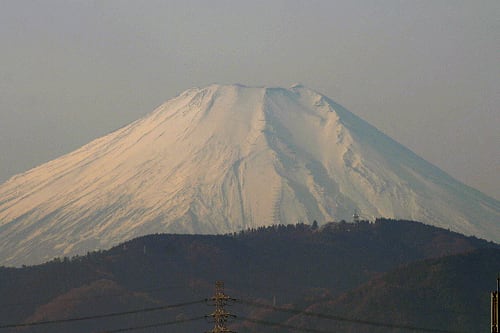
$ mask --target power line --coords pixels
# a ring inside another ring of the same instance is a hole
[[[99,333],[115,333],[129,331],[134,330],[138,330],[166,326],[171,325],[188,322],[200,320],[205,318],[205,316],[199,316],[201,317],[197,317],[186,319],[181,319],[173,321],[167,322],[163,322],[141,326],[138,326],[123,328],[98,332]]]
[[[247,300],[241,300],[240,298],[239,302],[247,305],[269,309],[274,311],[287,312],[293,314],[310,316],[318,318],[333,320],[373,326],[397,329],[405,329],[409,330],[426,332],[435,333],[466,333],[464,332],[430,328],[418,327],[410,325],[403,325],[380,322],[346,317],[336,315],[332,315],[319,313],[303,310],[299,310],[283,308],[260,303]]]
[[[200,300],[182,303],[140,309],[127,311],[110,313],[106,314],[79,317],[64,319],[42,321],[23,323],[1,325],[0,329],[11,328],[38,326],[50,324],[56,324],[70,322],[81,321],[113,317],[122,316],[133,314],[163,310],[181,307],[191,305],[197,304],[206,302],[204,299]]]
[[[236,300],[227,296],[222,292],[219,292],[221,297],[214,297],[208,300],[222,300],[224,305],[228,300],[235,301],[241,304],[273,310],[274,311],[285,312],[297,315],[302,315],[331,320],[373,326],[395,329],[402,329],[433,333],[464,333],[464,332],[441,329],[419,327],[410,325],[404,325],[387,323],[367,320],[314,312],[305,310],[284,308],[253,301],[241,299]],[[206,299],[188,302],[145,308],[127,311],[88,316],[63,319],[42,321],[23,323],[0,325],[0,329],[26,327],[46,325],[105,318],[123,316],[133,314],[163,310],[177,308],[206,302]],[[252,318],[238,317],[237,320],[248,321],[256,324],[272,326],[314,333],[333,333],[329,331],[324,331],[312,328],[307,328]],[[181,319],[168,322],[163,322],[141,326],[130,327],[100,332],[103,333],[112,333],[151,328],[176,324],[193,321],[205,318],[208,316],[203,316],[186,319]],[[236,317],[224,311],[222,311],[223,324],[227,321],[227,316]],[[227,333],[231,331],[226,329]]]
[[[267,321],[265,320],[254,319],[245,317],[236,317],[235,319],[242,321],[246,321],[262,325],[277,327],[295,330],[304,332],[317,333],[335,333],[332,331],[325,331],[316,329],[308,328],[304,328],[296,326],[285,324]]]
[[[102,295],[95,295],[91,296],[87,295],[83,297],[79,296],[65,298],[66,301],[70,301],[75,300],[79,301],[86,300],[97,299],[101,298],[118,297],[123,296],[125,292],[138,293],[149,293],[157,291],[175,289],[177,290],[181,288],[189,288],[188,286],[179,284],[177,285],[166,285],[162,287],[151,288],[149,289],[128,290],[124,289],[123,291],[119,292]],[[51,299],[32,301],[22,302],[8,303],[0,304],[0,307],[12,307],[17,306],[38,305],[42,305],[39,303],[50,302],[54,298],[49,298]],[[62,294],[68,293],[75,289],[86,286],[88,286],[97,281],[91,281],[90,283],[86,284],[67,290]]]

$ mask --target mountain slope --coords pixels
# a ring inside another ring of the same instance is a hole
[[[22,268],[0,268],[0,286],[1,302],[0,323],[4,324],[91,316],[202,300],[213,295],[214,280],[224,280],[228,295],[243,300],[271,302],[274,297],[278,306],[297,304],[299,308],[305,308],[304,303],[321,305],[327,300],[339,300],[340,306],[332,312],[344,315],[343,308],[361,307],[365,304],[355,300],[380,296],[376,288],[362,288],[369,291],[361,294],[354,290],[354,296],[346,305],[342,294],[384,273],[417,260],[435,258],[487,248],[500,252],[499,245],[415,222],[388,220],[378,220],[374,223],[333,223],[317,230],[307,225],[296,225],[265,227],[232,235],[150,235],[132,240],[108,250],[69,259],[56,260],[40,265]],[[170,312],[162,311],[37,327],[27,327],[26,332],[95,332],[201,316],[214,310],[203,302],[197,306],[173,308]],[[475,274],[488,281],[480,262],[465,261],[459,266],[446,269],[442,279],[467,276],[457,272],[468,270],[468,276]],[[202,319],[195,327],[176,325],[168,328],[168,332],[203,332],[210,328],[211,324]],[[240,317],[261,318],[252,312],[257,309],[242,304],[228,309]],[[486,288],[490,284],[469,285],[465,284],[462,291],[455,291],[458,298],[470,291],[478,298],[482,297],[477,287]],[[421,284],[423,291],[432,295],[435,286],[431,284]],[[414,275],[416,281],[427,275],[427,269]],[[450,310],[454,304],[443,304],[441,311]],[[245,330],[237,328],[237,332],[257,332],[256,328]],[[410,308],[404,312],[407,316],[415,315]],[[408,273],[418,272],[421,265]],[[423,307],[433,304],[431,298]],[[495,280],[495,270],[490,278]],[[376,316],[378,308],[371,311]],[[268,331],[277,332],[276,327]],[[280,320],[273,316],[272,321]],[[380,286],[377,282],[370,285]]]
[[[37,263],[55,256],[71,255],[99,248],[105,248],[136,236],[159,232],[194,233],[221,233],[272,224],[348,219],[356,209],[368,217],[382,216],[412,219],[493,240],[500,239],[500,203],[454,180],[328,98],[301,86],[295,86],[289,89],[213,85],[206,88],[188,90],[139,120],[62,157],[14,177],[0,187],[0,263],[10,264]]]
[[[439,330],[446,332],[484,332],[490,330],[490,292],[494,290],[500,262],[500,249],[484,248],[460,254],[412,263],[398,268],[373,279],[359,287],[333,299],[309,303],[307,311],[318,313],[330,313],[342,318],[358,318],[373,323],[387,323],[401,327],[415,327]],[[408,332],[421,331],[414,329],[392,329],[386,326],[369,325],[353,321],[334,321],[302,316],[293,316],[286,320],[287,324],[321,330],[346,332]]]

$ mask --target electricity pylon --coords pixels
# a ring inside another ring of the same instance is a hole
[[[499,306],[500,278],[500,274],[497,278],[497,290],[492,292],[491,293],[491,332],[494,333],[498,333],[499,331]]]
[[[209,299],[207,299],[215,309],[213,313],[205,316],[212,319],[214,323],[214,328],[211,330],[204,333],[237,333],[230,330],[226,327],[226,325],[230,317],[231,318],[237,317],[225,310],[225,306],[237,299],[231,298],[224,293],[224,283],[221,281],[216,281],[215,288],[215,293],[213,297]]]

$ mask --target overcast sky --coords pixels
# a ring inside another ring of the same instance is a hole
[[[172,1],[135,0],[0,0],[0,183],[14,175],[73,150],[142,116],[163,102],[192,87],[202,87],[212,83],[236,83],[287,87],[299,82],[328,96],[459,180],[499,199],[500,189],[500,1],[436,1],[353,1],[192,0]]]

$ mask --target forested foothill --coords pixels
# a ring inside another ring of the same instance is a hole
[[[340,316],[348,321],[318,320],[299,314],[285,313],[236,302],[230,311],[240,316],[254,318],[256,322],[237,321],[232,324],[238,332],[279,332],[279,328],[262,325],[263,322],[277,322],[287,325],[327,330],[333,327],[340,332],[387,332],[392,328],[359,324],[358,319],[412,327],[456,328],[459,332],[475,332],[479,327],[487,329],[489,321],[489,290],[494,287],[497,272],[500,268],[500,245],[416,222],[397,220],[379,219],[374,222],[362,221],[357,223],[341,222],[318,224],[275,225],[224,235],[189,235],[157,234],[136,238],[105,251],[98,251],[71,258],[58,258],[41,265],[18,268],[1,267],[0,272],[0,288],[1,300],[0,325],[14,324],[75,318],[157,307],[167,304],[181,304],[212,297],[215,280],[224,281],[227,294],[236,299],[292,309],[308,309],[313,312]],[[95,332],[150,323],[202,316],[214,310],[202,302],[188,306],[121,316],[46,325],[12,328],[16,332]],[[204,321],[168,326],[168,332],[203,331],[210,329],[210,324]],[[405,332],[394,328],[393,332]]]

